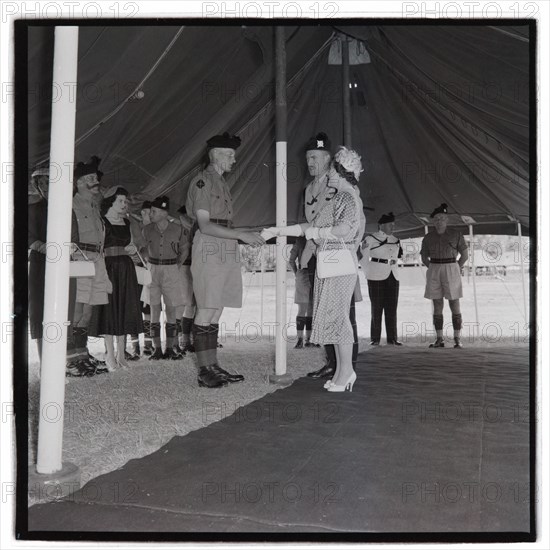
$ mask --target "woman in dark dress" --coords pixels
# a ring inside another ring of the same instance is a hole
[[[106,193],[101,204],[101,210],[104,217],[105,227],[105,260],[107,272],[113,286],[113,292],[109,296],[109,303],[101,306],[95,306],[88,333],[93,336],[104,336],[106,347],[106,366],[113,371],[117,366],[128,367],[125,357],[125,342],[126,334],[138,334],[143,333],[143,326],[139,292],[134,263],[130,256],[136,253],[136,247],[132,241],[129,221],[125,218],[128,208],[127,197],[128,193],[123,187],[114,187]],[[115,357],[114,342],[115,335],[117,342]]]

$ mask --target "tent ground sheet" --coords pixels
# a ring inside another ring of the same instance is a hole
[[[348,533],[353,532],[529,532],[529,349],[525,347],[496,348],[434,349],[382,346],[360,354],[354,392],[332,393],[322,389],[323,381],[305,378],[234,411],[231,415],[182,437],[175,437],[155,453],[128,462],[124,467],[92,480],[66,500],[34,505],[28,511],[28,531],[131,532],[272,532]],[[221,399],[213,389],[204,405],[204,413],[220,414]]]

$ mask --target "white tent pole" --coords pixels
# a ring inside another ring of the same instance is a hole
[[[278,25],[275,29],[275,61],[276,71],[275,80],[276,132],[276,164],[277,168],[276,181],[276,226],[285,226],[287,222],[287,114],[286,91],[286,57],[285,28]],[[287,366],[285,330],[286,312],[286,262],[284,256],[284,252],[286,245],[286,237],[277,237],[276,258],[276,357],[275,371],[276,376],[282,376],[286,374]]]
[[[260,309],[261,307],[260,314],[260,323],[261,331],[263,331],[264,323],[264,282],[265,264],[264,260],[263,247],[260,250],[261,257],[260,255],[261,261],[261,286]]]
[[[524,260],[523,249],[521,224],[518,220],[517,225],[518,229],[519,249],[520,264],[522,283],[523,299],[524,305],[524,309],[525,323],[529,322],[527,307],[527,303],[525,285]]]
[[[475,312],[476,326],[476,335],[479,339],[479,326],[478,303],[477,299],[476,276],[476,268],[474,252],[474,241],[473,226],[471,223],[469,226],[470,240],[470,251],[472,271],[472,276],[474,295]]]
[[[62,446],[64,411],[68,300],[69,290],[69,244],[71,239],[72,201],[72,173],[74,161],[76,102],[70,93],[64,93],[52,104],[50,160],[50,175],[61,175],[53,179],[49,188],[47,234],[48,249],[45,277],[44,321],[43,351],[41,369],[39,430],[36,471],[40,474],[51,474],[62,470]],[[78,50],[78,27],[56,27],[53,72],[53,86],[77,82]]]

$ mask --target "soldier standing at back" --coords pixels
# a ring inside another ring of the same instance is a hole
[[[447,205],[443,203],[431,213],[430,217],[434,220],[435,231],[431,231],[422,239],[421,253],[422,261],[428,268],[426,276],[426,285],[424,297],[433,301],[433,321],[437,336],[436,341],[430,344],[430,348],[444,348],[443,329],[443,312],[444,298],[448,300],[452,315],[452,321],[454,332],[454,348],[463,348],[460,338],[462,323],[462,317],[460,307],[460,299],[462,295],[461,269],[468,258],[468,249],[463,236],[459,231],[447,228],[448,219],[447,210]]]
[[[148,360],[158,360],[163,359],[178,360],[184,356],[174,350],[177,332],[176,327],[176,309],[182,305],[180,275],[178,265],[181,250],[185,243],[185,238],[181,226],[172,222],[167,218],[170,207],[169,197],[159,196],[151,203],[150,214],[151,223],[144,226],[142,230],[146,245],[144,252],[147,256],[152,280],[150,287],[150,306],[151,316],[150,329],[154,347],[154,351]],[[161,297],[164,302],[165,308],[165,316],[166,348],[163,354],[161,344],[161,330],[160,317],[162,306]]]
[[[402,250],[399,239],[393,235],[395,217],[392,212],[381,216],[378,222],[379,230],[375,233],[368,235],[363,242],[363,255],[362,264],[368,283],[369,294],[371,302],[371,345],[379,345],[381,336],[382,316],[385,315],[385,320],[387,344],[400,346],[403,344],[397,340],[397,309],[399,290],[399,271],[397,265],[398,258],[402,256]]]
[[[261,245],[266,242],[257,232],[239,231],[232,228],[233,208],[231,195],[223,174],[230,171],[235,163],[235,152],[241,142],[240,138],[225,133],[211,138],[207,142],[207,150],[210,162],[207,168],[201,171],[190,183],[186,204],[187,214],[196,221],[197,227],[193,241],[191,270],[193,281],[193,289],[197,305],[197,310],[193,326],[194,344],[199,371],[198,380],[199,386],[218,387],[244,380],[244,376],[231,374],[219,366],[217,356],[217,344],[220,318],[224,307],[242,308],[242,278],[238,240],[251,245]]]

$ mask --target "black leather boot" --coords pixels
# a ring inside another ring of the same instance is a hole
[[[212,365],[204,366],[199,368],[198,383],[199,387],[217,388],[225,386],[229,384],[229,381],[219,373],[217,369]]]
[[[316,371],[307,374],[308,377],[316,379],[332,377],[336,371],[336,367],[329,364],[326,364],[320,369]]]

